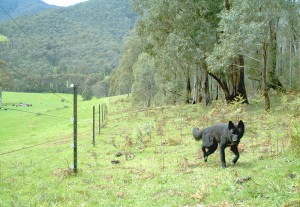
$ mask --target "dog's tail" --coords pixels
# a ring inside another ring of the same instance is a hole
[[[202,137],[202,135],[203,131],[201,130],[200,132],[199,128],[193,128],[193,129],[192,133],[194,138],[195,138],[196,141],[199,141]]]

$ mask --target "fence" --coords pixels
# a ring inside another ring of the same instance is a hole
[[[33,171],[36,169],[42,168],[42,165],[46,165],[46,168],[50,168],[50,161],[60,156],[73,148],[73,158],[71,152],[69,155],[73,159],[73,163],[70,169],[71,169],[75,176],[78,171],[78,150],[82,145],[78,146],[77,139],[84,139],[88,141],[92,137],[86,136],[91,134],[90,129],[78,132],[78,124],[77,113],[78,109],[83,110],[87,114],[91,115],[91,112],[78,108],[77,97],[77,86],[72,84],[73,92],[73,117],[71,118],[73,125],[73,134],[68,134],[61,137],[44,137],[50,141],[46,141],[25,146],[19,148],[0,152],[2,163],[0,161],[0,184],[3,188],[7,183],[14,182],[15,177],[21,177],[29,171]],[[96,142],[96,138],[95,133],[96,127],[96,120],[98,123],[98,133],[100,136],[101,129],[104,125],[108,112],[106,103],[98,104],[98,119],[96,119],[96,113],[95,106],[93,106],[93,121],[92,125],[93,131],[92,142],[89,146],[92,144],[95,148]],[[59,119],[70,120],[66,117],[57,116],[45,113],[33,112],[32,108],[25,110],[18,108],[15,106],[7,106],[3,105],[1,111],[7,113],[13,111],[16,113],[25,113],[29,116],[33,115],[41,117],[47,117],[47,120]],[[47,190],[48,192],[51,187],[43,191],[37,191],[32,197],[25,201],[22,201],[22,205],[37,202]],[[9,170],[6,170],[2,167],[9,169],[9,162],[4,161],[17,156],[19,166],[12,167],[12,172],[8,174]],[[28,154],[37,154],[30,158],[30,163],[25,164]],[[43,151],[43,148],[51,146],[49,149],[51,149],[49,153]],[[0,206],[5,206],[3,198],[0,198]],[[38,199],[35,201],[31,200],[38,195]],[[64,99],[60,96],[61,100]],[[72,105],[69,101],[68,104]],[[6,158],[10,155],[9,159]],[[58,184],[54,184],[53,187]]]

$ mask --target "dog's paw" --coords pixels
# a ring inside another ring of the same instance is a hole
[[[207,158],[209,157],[205,156],[204,158],[204,162],[207,162]]]
[[[232,160],[232,163],[235,164],[237,163],[238,159],[236,159],[236,158]]]
[[[222,168],[225,169],[227,167],[225,163],[222,163]]]

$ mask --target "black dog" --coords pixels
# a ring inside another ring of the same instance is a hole
[[[225,154],[225,148],[230,146],[231,151],[235,154],[235,158],[231,161],[235,164],[239,158],[238,144],[244,133],[245,129],[244,123],[240,120],[236,126],[230,120],[228,124],[219,124],[206,128],[199,130],[199,128],[194,128],[192,133],[194,137],[197,141],[201,139],[203,140],[202,145],[202,149],[205,163],[210,154],[214,153],[217,148],[219,142],[220,148],[220,154],[222,166],[224,168],[226,167]],[[208,151],[205,151],[207,147]]]

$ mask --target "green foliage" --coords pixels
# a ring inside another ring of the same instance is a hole
[[[267,44],[267,50],[266,66],[268,86],[276,90],[281,90],[286,87],[299,88],[299,59],[297,55],[299,26],[299,6],[298,2],[276,1],[269,0],[263,1],[228,1],[231,7],[224,9],[224,1],[178,1],[132,0],[134,9],[142,16],[137,23],[136,29],[143,46],[143,51],[153,57],[156,67],[156,84],[159,89],[156,95],[158,101],[165,99],[167,91],[178,91],[188,94],[186,81],[188,77],[192,85],[196,82],[194,89],[196,95],[199,89],[203,88],[200,83],[195,81],[197,75],[203,79],[198,71],[208,70],[210,76],[214,79],[210,86],[211,91],[214,84],[219,84],[222,95],[227,99],[239,92],[245,97],[249,94],[258,92],[257,89],[261,88],[262,74],[262,45]],[[239,66],[244,66],[240,73]],[[174,81],[182,82],[184,84],[178,84]],[[182,86],[174,90],[174,86]],[[168,96],[168,101],[173,102]]]
[[[155,95],[157,103],[165,103],[186,101],[184,99],[186,91],[186,82],[187,76],[191,76],[199,66],[201,62],[206,55],[206,53],[211,51],[216,38],[214,34],[216,27],[217,15],[221,8],[222,1],[214,1],[213,5],[210,1],[155,1],[137,1],[133,0],[133,6],[137,11],[143,15],[136,26],[136,30],[143,47],[143,52],[149,54],[154,60],[156,69],[155,76],[155,83],[159,89]]]
[[[134,104],[141,104],[150,107],[152,103],[154,97],[157,92],[157,88],[154,80],[155,68],[153,60],[150,56],[145,53],[143,53],[139,55],[138,61],[134,64],[133,68],[134,72],[134,83],[132,87],[132,91],[133,101]]]
[[[282,72],[275,71],[276,65],[286,65],[291,70],[295,67],[292,62],[284,61],[287,60],[297,62],[298,58],[293,58],[288,51],[283,51],[279,52],[278,48],[293,47],[288,45],[290,41],[290,36],[295,32],[299,34],[293,28],[298,29],[298,23],[294,22],[299,16],[296,11],[300,7],[298,3],[287,2],[283,0],[277,1],[268,0],[262,1],[233,1],[229,11],[225,10],[220,13],[220,22],[219,27],[220,37],[219,41],[215,46],[213,51],[207,59],[209,70],[216,73],[226,74],[232,63],[232,59],[236,56],[240,54],[245,57],[248,76],[252,83],[261,84],[261,69],[263,65],[262,56],[262,46],[265,42],[268,48],[267,55],[268,61],[267,65],[268,71],[267,75],[269,84],[275,84],[275,77],[280,76]],[[297,78],[296,71],[291,74],[285,74],[286,77],[289,76],[295,82]],[[288,86],[286,79],[280,79],[285,86]],[[270,38],[273,36],[277,37],[274,39]],[[287,68],[283,70],[288,72]]]
[[[98,98],[107,97],[109,94],[109,78],[108,80],[107,78],[97,83],[92,87],[93,95]]]
[[[115,70],[111,78],[110,89],[110,95],[113,95],[128,94],[131,92],[133,81],[134,74],[133,73],[133,65],[137,62],[139,54],[140,54],[142,50],[141,45],[140,39],[137,35],[135,30],[131,32],[131,33],[126,39],[125,37],[124,47],[124,51],[119,65]]]
[[[8,40],[8,38],[6,36],[2,35],[0,35],[0,42],[7,42]]]
[[[86,86],[82,93],[82,97],[83,101],[91,100],[93,96],[93,93],[91,87],[87,86],[87,88]]]
[[[130,32],[135,23],[137,16],[132,10],[127,0],[114,0],[110,1],[100,0],[89,0],[87,2],[70,7],[49,9],[32,16],[27,16],[15,19],[19,27],[12,20],[0,21],[0,33],[10,38],[10,44],[0,44],[0,57],[11,67],[18,72],[11,81],[15,86],[9,90],[40,92],[46,92],[53,90],[61,92],[65,92],[65,84],[74,76],[78,76],[77,83],[82,85],[89,78],[89,74],[97,74],[109,75],[113,69],[117,67],[123,47],[122,42],[123,38]],[[32,84],[31,78],[36,84]],[[97,82],[103,80],[99,78]],[[62,74],[58,77],[57,78],[57,74]]]

